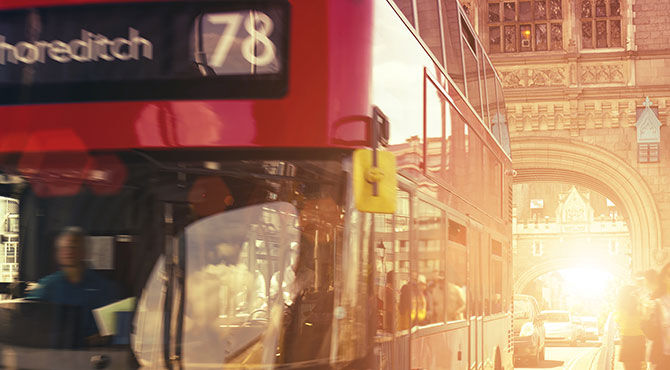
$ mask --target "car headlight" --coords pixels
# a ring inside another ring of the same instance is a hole
[[[522,336],[530,336],[533,334],[534,330],[533,324],[530,322],[526,322],[522,327],[519,335]]]

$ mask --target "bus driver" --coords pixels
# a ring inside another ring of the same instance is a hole
[[[56,258],[60,270],[39,280],[38,285],[28,292],[27,299],[38,300],[64,305],[77,306],[81,308],[77,331],[84,340],[82,344],[93,345],[101,341],[92,312],[93,309],[112,303],[118,298],[118,288],[113,282],[109,281],[87,267],[84,260],[86,252],[85,243],[85,236],[82,229],[77,227],[67,227],[55,238]],[[77,338],[78,343],[81,338]]]

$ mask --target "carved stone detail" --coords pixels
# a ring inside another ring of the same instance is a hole
[[[508,112],[508,120],[510,131],[515,132],[545,130],[568,130],[572,136],[579,136],[581,130],[593,128],[599,129],[603,128],[636,127],[636,101],[632,100],[611,100],[603,101],[591,100],[580,103],[575,102],[547,104],[543,103],[527,103],[507,104]],[[659,114],[660,119],[670,125],[670,113]]]
[[[627,113],[629,103],[625,101],[618,103],[618,125],[615,127],[623,126],[624,128],[627,124],[627,118],[628,120]]]
[[[624,66],[621,64],[599,64],[595,65],[579,65],[579,79],[581,84],[589,84],[618,83],[622,84],[625,83]]]
[[[557,67],[553,68],[529,69],[510,70],[506,71],[504,70],[500,71],[502,78],[502,83],[505,88],[516,88],[539,87],[567,86],[567,76],[565,67]]]
[[[602,102],[600,114],[600,121],[601,127],[611,127],[614,120],[613,118],[616,113],[614,112],[612,108],[612,104],[609,102]]]
[[[554,106],[554,124],[551,128],[551,129],[555,129],[557,127],[561,127],[565,125],[565,121],[564,108],[562,105],[558,105]]]
[[[660,130],[661,122],[651,108],[652,104],[648,96],[643,104],[645,108],[636,123],[637,135],[637,143],[660,143]]]

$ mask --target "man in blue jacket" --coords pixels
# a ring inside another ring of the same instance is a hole
[[[79,316],[76,331],[85,344],[89,345],[99,343],[100,335],[92,313],[93,309],[112,303],[118,299],[118,289],[115,283],[111,282],[87,267],[84,260],[86,254],[85,235],[80,227],[67,227],[55,238],[56,257],[60,270],[39,280],[37,286],[28,293],[27,299],[39,300],[58,304],[79,307]]]

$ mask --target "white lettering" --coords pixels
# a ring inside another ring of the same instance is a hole
[[[12,63],[17,64],[16,53],[16,48],[12,45],[5,42],[5,37],[2,35],[0,35],[0,64],[5,66],[5,60]]]
[[[213,24],[222,24],[226,25],[225,29],[221,36],[212,56],[211,65],[215,67],[221,67],[226,59],[233,43],[243,18],[242,14],[229,14],[226,13],[222,14],[213,14],[207,16],[209,21]]]
[[[129,38],[132,42],[131,51],[131,57],[135,60],[139,60],[139,47],[141,43],[143,52],[143,57],[152,60],[153,58],[153,47],[151,42],[146,39],[139,36],[139,31],[133,28],[129,28]]]
[[[89,36],[87,30],[82,30],[82,40],[77,39],[70,41],[69,45],[72,51],[72,58],[76,61],[82,62],[86,62],[91,60],[91,45]]]
[[[7,42],[4,35],[0,35],[0,65],[4,65],[8,62],[15,64],[21,63],[30,64],[37,62],[46,63],[48,59],[61,63],[67,63],[73,61],[84,63],[89,62],[122,60],[121,61],[145,59],[153,60],[153,44],[148,40],[140,36],[140,32],[129,26],[128,33],[128,38],[118,37],[111,40],[105,35],[93,33],[84,29],[81,30],[81,39],[74,39],[67,42],[60,40],[54,40],[50,42],[41,40],[33,42],[20,41],[13,45]]]
[[[38,59],[38,47],[27,42],[19,42],[16,46],[16,59],[21,62],[28,64],[34,64]]]
[[[61,63],[71,62],[71,51],[70,47],[66,42],[55,40],[51,42],[48,52],[49,57],[54,60]]]
[[[232,46],[236,41],[238,37],[238,32],[244,19],[244,27],[247,32],[248,36],[241,41],[241,52],[243,57],[251,64],[257,66],[266,66],[276,60],[276,47],[269,37],[273,31],[274,25],[272,19],[264,13],[255,11],[251,11],[245,19],[242,14],[236,13],[229,13],[211,14],[207,15],[207,21],[215,25],[223,25],[224,29],[214,51],[211,56],[211,66],[216,67],[222,67],[227,58]],[[258,49],[262,50],[261,55],[255,55]]]
[[[115,59],[112,56],[108,55],[108,51],[107,53],[108,48],[107,46],[112,44],[112,42],[108,40],[105,36],[98,34],[97,37],[96,44],[98,45],[97,54],[100,58],[107,61],[111,61]]]
[[[45,49],[49,48],[50,44],[50,43],[43,41],[39,41],[35,43],[39,50],[38,61],[41,63],[45,63]]]
[[[131,43],[129,40],[122,38],[115,38],[111,50],[111,54],[116,58],[122,60],[128,60],[131,58],[130,51]],[[127,53],[122,53],[121,50],[124,45],[127,46]]]
[[[245,20],[245,28],[250,36],[244,39],[242,43],[242,53],[245,59],[253,65],[264,66],[269,64],[274,61],[276,52],[274,43],[267,37],[272,33],[274,25],[271,18],[262,12],[252,12],[250,16]],[[257,43],[263,44],[263,52],[259,57],[255,53]],[[260,29],[255,28],[258,21],[260,24]]]

